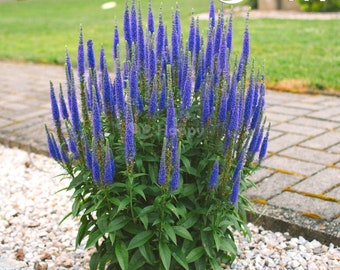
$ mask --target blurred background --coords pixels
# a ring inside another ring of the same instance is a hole
[[[245,0],[240,4],[234,6],[234,53],[239,54],[241,50],[241,43],[245,21],[246,11],[251,7],[249,28],[251,36],[251,52],[258,68],[264,67],[268,87],[283,90],[292,90],[301,92],[312,90],[335,92],[340,92],[340,33],[338,29],[340,21],[340,16],[334,19],[330,18],[323,19],[313,17],[314,12],[340,12],[340,0],[327,0],[323,2],[316,0],[306,2],[302,0],[291,1],[287,0]],[[108,1],[92,0],[0,0],[0,60],[21,61],[27,61],[39,63],[64,64],[65,46],[67,46],[73,61],[75,61],[80,25],[83,27],[85,40],[90,38],[94,41],[96,52],[103,45],[107,55],[111,56],[112,40],[114,25],[117,24],[120,30],[122,40],[122,28],[123,14],[126,0],[119,0],[115,1],[112,8],[104,9]],[[206,19],[210,0],[152,0],[155,21],[157,22],[160,10],[170,35],[172,11],[177,1],[181,14],[183,36],[186,39],[192,14],[201,18],[200,29],[205,37],[207,23]],[[141,0],[136,3],[140,5],[144,21],[147,17],[148,0]],[[215,0],[216,11],[223,9],[227,20],[230,7]],[[294,16],[302,11],[306,11],[305,19],[298,19]],[[131,6],[131,1],[126,2]],[[276,17],[278,13],[282,14]]]

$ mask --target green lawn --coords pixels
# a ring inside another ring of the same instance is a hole
[[[67,45],[72,57],[75,58],[80,24],[83,25],[85,39],[93,38],[97,51],[102,44],[108,53],[111,53],[113,27],[116,21],[122,30],[122,19],[125,2],[124,0],[116,0],[118,7],[108,10],[101,10],[100,5],[107,1],[91,0],[33,0],[21,1],[9,0],[0,2],[0,59],[8,59],[61,64],[64,60],[65,45]],[[268,86],[280,89],[301,90],[314,89],[325,90],[340,90],[340,33],[338,29],[340,20],[319,21],[315,20],[308,21],[294,20],[253,19],[250,23],[251,41],[251,50],[258,66],[264,65]],[[177,1],[181,9],[183,35],[187,35],[191,12],[193,7],[196,14],[208,11],[209,0],[179,0],[163,1],[163,16],[170,31],[172,8]],[[236,19],[234,26],[235,53],[239,53],[244,23],[244,19]],[[154,13],[156,20],[161,1],[153,0]],[[148,2],[147,0],[141,0],[142,11],[145,19]],[[205,29],[206,22],[201,21],[201,29]],[[215,5],[219,7],[218,0]]]

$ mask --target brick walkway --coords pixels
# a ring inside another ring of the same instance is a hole
[[[267,96],[267,117],[272,123],[272,129],[268,156],[264,163],[264,168],[258,171],[253,178],[257,184],[257,189],[252,188],[247,191],[247,196],[256,202],[254,206],[256,214],[249,217],[253,221],[257,221],[269,229],[288,231],[293,235],[301,235],[307,238],[340,245],[340,98],[331,96],[317,95],[306,95],[268,91]],[[64,69],[59,66],[38,65],[8,62],[0,62],[0,143],[12,146],[18,146],[26,150],[47,154],[43,124],[50,122],[49,79],[55,83],[64,82]]]

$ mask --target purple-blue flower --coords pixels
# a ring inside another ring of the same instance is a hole
[[[61,161],[61,158],[60,153],[54,138],[53,134],[50,133],[45,124],[45,129],[47,137],[48,148],[50,156],[57,161]]]
[[[129,168],[134,161],[136,152],[135,148],[134,135],[134,124],[131,105],[128,101],[127,106],[127,108],[125,116],[125,154],[126,163]]]
[[[235,206],[237,204],[239,195],[240,184],[241,176],[241,172],[243,168],[244,162],[244,151],[241,151],[238,156],[237,160],[237,164],[235,170],[233,174],[232,181],[232,191],[230,197],[230,203]]]
[[[159,21],[157,33],[156,42],[156,54],[158,59],[161,59],[163,51],[164,44],[165,32],[164,24],[163,22],[162,15],[160,12],[159,17]]]
[[[219,167],[219,160],[217,159],[214,163],[212,171],[210,178],[209,185],[208,183],[209,188],[214,189],[216,189],[218,184]]]
[[[259,162],[260,164],[265,157],[267,152],[267,150],[269,135],[270,125],[269,125],[267,130],[266,135],[263,140],[262,143],[260,150],[259,157]]]
[[[82,26],[80,29],[79,41],[78,48],[78,62],[77,60],[78,66],[78,75],[81,81],[85,80],[84,79],[85,69],[85,59],[84,54],[85,54],[84,50],[84,46],[83,35]]]
[[[69,116],[66,104],[63,93],[61,84],[60,83],[60,88],[59,95],[60,107],[63,120],[64,119],[68,119],[69,117]]]
[[[51,103],[52,117],[54,123],[56,127],[59,127],[60,125],[60,117],[58,103],[55,94],[55,92],[52,81],[51,83],[50,81],[50,99]]]
[[[88,61],[88,65],[90,69],[94,69],[96,66],[94,52],[93,46],[93,42],[92,40],[88,40],[87,43],[87,53]]]
[[[175,109],[174,104],[173,93],[171,89],[169,89],[168,94],[168,101],[167,108],[166,123],[165,132],[167,143],[168,146],[177,132],[176,131]]]
[[[149,1],[148,12],[148,30],[150,33],[154,33],[154,21],[153,14],[152,10],[151,1]]]
[[[176,156],[173,158],[175,159],[174,168],[172,175],[172,177],[170,181],[170,191],[173,191],[177,189],[179,184],[180,174],[180,147],[178,147],[178,151],[176,152]]]
[[[124,94],[123,85],[120,68],[119,65],[116,70],[115,85],[116,102],[118,111],[120,114],[125,115],[125,112],[126,108]]]
[[[114,59],[115,59],[119,57],[118,52],[119,54],[119,41],[120,43],[119,34],[118,27],[119,26],[115,25],[114,30],[113,47],[113,55]]]
[[[137,23],[137,18],[136,5],[135,0],[133,0],[132,3],[131,9],[130,20],[131,38],[132,42],[136,43],[137,41],[137,35],[138,37],[137,30],[138,32]]]
[[[139,71],[144,70],[145,66],[145,51],[144,34],[142,18],[140,9],[139,8],[138,20],[137,45],[137,66]]]
[[[127,42],[129,46],[130,48],[131,46],[132,41],[131,36],[131,32],[130,19],[130,15],[129,8],[127,2],[126,3],[124,14],[124,25],[123,23],[124,31],[124,37]]]
[[[194,18],[192,15],[191,20],[189,32],[188,43],[188,49],[191,53],[192,52],[194,51],[195,43],[195,33],[196,35],[195,22]]]
[[[94,97],[93,103],[93,107],[92,114],[93,112],[92,118],[93,132],[93,136],[96,142],[102,139],[103,135],[101,119],[100,114],[99,107],[97,102],[95,98]]]
[[[107,143],[105,154],[105,158],[104,177],[104,183],[107,184],[111,184],[115,175],[115,164],[112,152],[108,144]]]
[[[214,0],[210,0],[209,16],[210,25],[213,27],[211,28],[215,27],[215,11]]]

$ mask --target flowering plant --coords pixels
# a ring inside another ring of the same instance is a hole
[[[199,21],[192,17],[187,43],[182,36],[178,7],[173,14],[173,23],[169,39],[160,13],[156,30],[152,10],[149,4],[147,29],[143,28],[141,13],[133,2],[131,6],[126,5],[124,17],[124,43],[119,35],[118,26],[114,28],[113,50],[114,66],[114,77],[110,77],[103,48],[101,48],[98,67],[96,63],[92,40],[87,41],[86,54],[81,30],[78,49],[78,84],[75,79],[69,56],[66,52],[67,102],[61,86],[58,99],[52,82],[50,88],[54,132],[46,127],[49,151],[51,156],[62,165],[71,180],[67,188],[74,191],[71,215],[80,217],[80,225],[76,241],[77,246],[86,238],[86,249],[95,245],[96,252],[91,256],[90,269],[179,269],[221,269],[221,263],[230,263],[235,259],[237,252],[233,237],[233,230],[247,232],[244,215],[249,202],[240,194],[250,182],[247,178],[259,165],[266,152],[268,134],[265,130],[264,106],[265,88],[263,78],[254,72],[253,63],[249,69],[250,56],[248,22],[245,27],[242,53],[239,60],[231,58],[232,44],[232,16],[226,21],[222,10],[215,22],[214,4],[211,0],[209,28],[205,45],[201,34]],[[122,62],[120,55],[121,44],[126,47],[126,60]],[[75,91],[79,85],[80,95]]]

